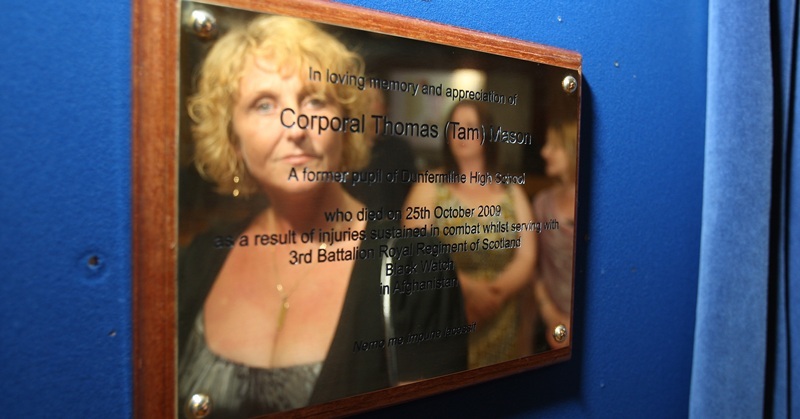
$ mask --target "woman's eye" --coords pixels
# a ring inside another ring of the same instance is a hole
[[[310,97],[304,100],[304,107],[312,109],[320,109],[326,106],[327,102],[322,98],[318,97]]]
[[[275,105],[273,101],[269,100],[263,100],[256,102],[255,107],[256,111],[260,113],[270,113],[275,110]]]

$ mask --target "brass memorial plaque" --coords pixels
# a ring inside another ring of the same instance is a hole
[[[292,412],[344,414],[453,388],[566,359],[571,352],[578,144],[581,81],[580,56],[572,52],[345,6],[309,2],[271,5],[238,1],[225,6],[185,1],[180,4],[177,97],[177,278],[174,282],[176,348],[176,408],[179,416],[236,417]]]

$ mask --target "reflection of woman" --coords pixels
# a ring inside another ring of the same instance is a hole
[[[478,183],[430,184],[416,184],[409,195],[408,206],[418,206],[452,208],[476,208],[484,205],[493,209],[489,216],[479,217],[477,211],[471,217],[457,218],[436,218],[433,223],[443,232],[450,226],[479,225],[479,234],[440,235],[443,242],[472,242],[481,239],[479,250],[453,254],[466,306],[468,321],[477,321],[477,332],[469,336],[469,367],[475,368],[509,360],[522,355],[518,338],[520,314],[517,301],[517,292],[524,287],[533,269],[536,243],[531,232],[511,232],[510,224],[531,221],[531,212],[524,191],[517,185],[503,185],[492,182],[484,185]],[[482,145],[480,138],[465,135],[462,140],[450,129],[444,149],[445,170],[467,174],[474,173],[494,175],[497,163],[497,144],[488,142]],[[482,124],[487,130],[491,123],[490,114],[480,103],[464,101],[452,108],[448,121],[457,122],[460,128],[479,128]],[[507,246],[501,249],[486,249],[483,243],[518,239],[522,250]],[[485,229],[490,226],[506,226],[485,233]]]
[[[567,346],[568,340],[556,343],[552,333],[558,325],[565,325],[569,331],[572,296],[572,282],[576,172],[577,123],[571,122],[555,124],[548,129],[546,142],[540,153],[546,164],[546,174],[557,181],[555,185],[537,194],[533,201],[533,211],[536,219],[545,222],[555,219],[558,223],[558,229],[548,230],[539,235],[539,248],[534,289],[548,344],[553,348]]]
[[[359,130],[300,129],[297,123],[303,114],[313,121],[360,117],[365,107],[357,88],[309,80],[309,69],[363,74],[361,60],[335,39],[308,22],[282,17],[263,17],[222,37],[209,53],[201,70],[197,93],[189,102],[189,112],[195,123],[196,164],[203,175],[217,184],[221,192],[242,195],[264,193],[271,204],[242,224],[199,236],[182,256],[179,282],[179,400],[182,404],[195,393],[209,395],[215,416],[241,416],[280,411],[385,387],[400,381],[408,381],[462,369],[465,362],[459,355],[463,344],[459,338],[441,339],[430,345],[420,344],[386,349],[388,338],[401,334],[422,333],[465,324],[458,289],[415,294],[389,300],[378,292],[383,265],[376,240],[363,241],[357,232],[374,228],[374,223],[346,217],[327,223],[323,211],[357,214],[363,206],[343,190],[339,182],[307,182],[303,172],[339,172],[354,169],[364,163],[365,153]],[[319,231],[356,232],[336,239],[320,241]],[[316,232],[311,241],[301,239],[303,233]],[[453,357],[439,355],[437,351],[453,352]],[[419,350],[431,355],[417,357]],[[318,255],[330,255],[324,262]]]

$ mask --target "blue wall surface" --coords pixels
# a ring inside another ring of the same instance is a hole
[[[674,0],[640,2],[490,1],[467,3],[457,0],[350,0],[352,4],[574,50],[583,54],[583,96],[579,249],[573,359],[567,362],[380,411],[387,416],[419,412],[460,413],[480,416],[611,417],[678,417],[687,415],[696,299],[702,191],[706,72],[707,4]],[[0,253],[0,412],[2,417],[131,417],[131,141],[131,5],[127,2],[89,2],[45,0],[7,5],[1,17],[0,58],[0,193],[2,197]]]

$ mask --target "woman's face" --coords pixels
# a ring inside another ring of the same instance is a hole
[[[264,190],[304,191],[322,184],[317,182],[304,182],[303,170],[314,171],[340,171],[343,145],[343,133],[329,129],[320,131],[314,123],[314,129],[300,129],[296,122],[301,114],[309,116],[341,117],[341,110],[337,104],[332,103],[321,93],[316,93],[296,74],[285,76],[280,74],[276,66],[268,60],[250,57],[247,61],[240,81],[238,97],[233,110],[233,130],[238,140],[238,151],[249,173]],[[297,178],[289,178],[292,167],[296,169]]]
[[[457,162],[472,158],[483,156],[483,149],[481,143],[482,128],[480,124],[479,116],[477,110],[471,106],[458,106],[452,113],[451,121],[459,123],[458,129],[448,129],[450,137],[449,139],[450,148],[456,161]],[[466,133],[469,128],[477,128],[479,133],[477,137],[473,138],[471,134],[464,137],[468,139],[459,139],[458,132]]]
[[[559,133],[552,128],[547,130],[547,140],[540,153],[546,164],[545,172],[547,176],[557,178],[565,178],[569,169],[569,165],[567,153],[563,146],[561,146],[556,137]]]

